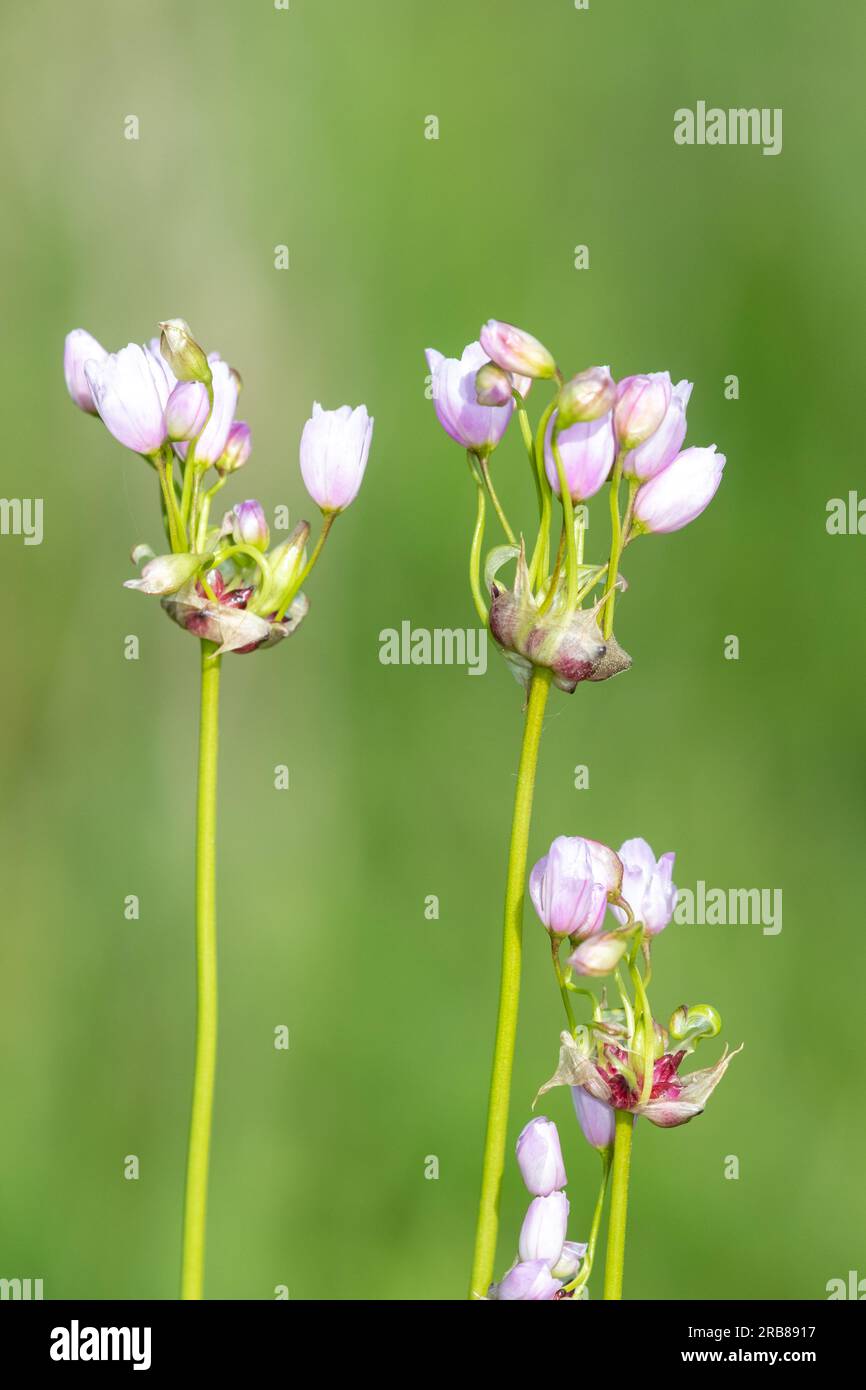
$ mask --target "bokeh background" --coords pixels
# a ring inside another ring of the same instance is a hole
[[[312,403],[367,402],[377,421],[367,480],[308,588],[312,612],[298,636],[266,655],[225,661],[222,719],[220,897],[221,1028],[206,1288],[213,1298],[269,1299],[280,1283],[296,1298],[453,1298],[465,1293],[473,1234],[497,986],[502,888],[521,719],[521,693],[495,654],[483,680],[456,668],[382,666],[380,630],[474,624],[465,575],[474,498],[462,454],[437,427],[425,390],[424,346],[456,354],[490,314],[523,324],[552,346],[567,371],[608,361],[616,374],[665,368],[694,380],[689,440],[720,445],[730,460],[718,499],[694,527],[631,549],[617,630],[636,660],[625,678],[550,700],[531,841],[532,862],[559,832],[677,849],[677,882],[784,890],[784,930],[772,938],[755,926],[672,926],[657,946],[653,1001],[663,1016],[683,1000],[712,1000],[742,1052],[701,1120],[672,1133],[638,1126],[625,1286],[628,1297],[825,1297],[827,1280],[866,1270],[861,1017],[864,775],[863,537],[826,534],[826,500],[865,487],[854,419],[864,317],[861,107],[850,59],[866,40],[863,12],[804,0],[609,0],[482,3],[330,0],[158,3],[33,3],[4,11],[2,377],[6,390],[2,495],[44,497],[44,544],[1,537],[4,673],[0,693],[3,1044],[0,1065],[0,1276],[43,1277],[46,1297],[176,1297],[193,1032],[192,864],[198,648],[142,596],[123,590],[131,544],[160,538],[154,475],[68,402],[60,370],[64,332],[82,324],[111,347],[150,336],[159,318],[179,314],[242,370],[255,457],[225,499],[254,495],[311,516],[297,470],[297,440]],[[529,910],[512,1134],[554,1063],[561,1015],[545,938]],[[697,103],[784,108],[784,152],[674,145],[673,111]],[[587,1233],[598,1168],[560,1091],[546,1105],[564,1134],[575,1239]],[[508,511],[531,526],[534,495],[515,430],[495,460]],[[498,1268],[509,1264],[526,1198],[509,1159]],[[593,553],[604,551],[603,497],[592,520]],[[276,1025],[290,1027],[289,1053],[273,1050]],[[124,897],[140,896],[140,921],[124,920]],[[278,763],[290,766],[290,791],[273,790]],[[575,245],[589,245],[590,269],[573,269]],[[126,635],[140,637],[140,660],[123,659]],[[575,765],[590,767],[590,789],[574,789]],[[127,1154],[139,1156],[139,1181],[122,1176]],[[278,244],[290,247],[290,270],[273,268]],[[424,919],[426,895],[440,897],[439,920]],[[722,656],[727,635],[739,636],[739,661]],[[139,141],[123,138],[128,114],[140,118]]]

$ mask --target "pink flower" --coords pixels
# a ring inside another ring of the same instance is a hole
[[[69,395],[75,404],[83,411],[96,415],[98,411],[86,375],[85,369],[88,362],[102,363],[108,355],[106,349],[86,330],[78,328],[67,334],[64,347],[64,374]]]
[[[165,408],[169,393],[168,381],[159,364],[146,349],[136,344],[130,344],[118,352],[86,361],[84,372],[97,410],[110,432],[125,446],[143,455],[151,455],[157,452],[167,439]]]
[[[518,1251],[520,1260],[526,1262],[543,1258],[551,1267],[559,1260],[565,1240],[569,1210],[569,1202],[564,1192],[557,1191],[545,1196],[536,1196],[530,1204],[520,1232]]]
[[[554,840],[547,855],[537,862],[531,872],[529,882],[530,896],[540,920],[553,935],[585,938],[600,930],[607,906],[608,896],[607,875],[599,867],[597,852],[583,838],[560,836]]]
[[[563,1286],[562,1281],[552,1277],[548,1263],[542,1259],[517,1264],[507,1273],[499,1284],[491,1286],[488,1296],[491,1300],[510,1301],[553,1301]]]
[[[682,452],[659,473],[641,486],[636,494],[634,516],[638,530],[657,533],[666,533],[678,530],[693,520],[704,511],[718,490],[726,460],[724,455],[716,453],[716,445],[706,447],[692,447]]]
[[[312,416],[304,426],[300,449],[300,466],[306,489],[324,513],[338,512],[349,506],[359,491],[368,460],[374,422],[363,404],[353,410],[347,405],[337,410],[327,411],[314,402]]]
[[[609,475],[614,462],[616,446],[611,412],[587,422],[578,422],[563,431],[556,437],[570,494],[574,502],[587,501],[601,488]],[[552,438],[557,418],[555,411],[548,424],[545,437],[545,466],[547,477],[555,494],[560,495],[559,475],[552,448]]]
[[[447,358],[433,348],[426,349],[426,357],[432,380],[432,396],[437,418],[450,437],[464,448],[487,454],[499,444],[510,420],[514,404],[513,399],[503,405],[491,406],[479,404],[477,398],[476,375],[488,361],[488,355],[477,341],[465,347],[460,359]]]
[[[626,937],[612,933],[597,933],[582,941],[568,959],[568,965],[578,974],[583,976],[602,977],[613,972],[626,951],[628,941]]]
[[[575,1085],[572,1089],[572,1097],[575,1110],[581,1129],[588,1144],[602,1152],[614,1142],[615,1114],[613,1108],[607,1103],[597,1099],[587,1091]]]
[[[614,410],[614,421],[617,437],[622,448],[631,450],[645,441],[658,429],[665,417],[670,403],[672,389],[669,372],[630,376],[619,382],[617,389],[617,400]]]
[[[530,1121],[521,1132],[516,1143],[516,1156],[524,1183],[530,1193],[537,1196],[546,1196],[566,1186],[567,1179],[556,1125],[545,1117],[539,1116]]]
[[[506,371],[534,379],[553,377],[556,373],[556,363],[551,353],[533,336],[511,324],[491,319],[482,328],[480,334],[480,344],[489,358],[497,365]]]
[[[658,428],[642,443],[626,455],[623,468],[624,475],[646,481],[659,473],[671,463],[679,452],[686,434],[686,409],[694,384],[683,379],[673,387],[668,408]]]

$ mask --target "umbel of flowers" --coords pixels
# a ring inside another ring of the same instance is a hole
[[[469,560],[470,587],[477,612],[527,695],[515,792],[504,906],[501,976],[470,1298],[487,1298],[494,1270],[521,981],[524,892],[535,777],[545,709],[551,686],[571,694],[583,683],[601,682],[629,668],[632,660],[613,634],[617,593],[627,585],[620,569],[625,549],[642,536],[678,531],[703,513],[719,487],[726,458],[711,447],[684,447],[692,382],[672,380],[668,371],[632,374],[615,380],[608,366],[591,366],[568,377],[546,345],[520,328],[491,318],[458,358],[447,358],[433,348],[426,351],[435,414],[448,435],[465,450],[477,501]],[[613,931],[599,929],[608,907],[604,880],[583,877],[583,897],[565,905],[581,922],[562,988],[567,1003],[574,974],[603,975],[642,951],[628,922]],[[492,457],[516,417],[536,496],[536,515],[530,527],[513,528],[493,483]],[[588,505],[607,486],[611,547],[592,561],[586,554]],[[655,1082],[616,1053],[600,1056],[595,1059],[621,1076],[629,1096],[649,1104]],[[611,1112],[621,1091],[606,1082],[581,1091],[580,1107],[603,1124],[606,1105]],[[535,381],[551,388],[534,425],[529,422],[528,397]],[[496,513],[503,541],[485,553],[487,509]],[[629,1034],[637,1059],[647,1063],[649,1043]],[[507,583],[499,576],[513,561],[513,577]]]
[[[610,1168],[613,1162],[613,1184],[604,1296],[618,1298],[621,1288],[631,1131],[634,1117],[640,1116],[667,1130],[699,1116],[735,1054],[726,1049],[712,1066],[683,1073],[683,1065],[701,1042],[717,1037],[721,1030],[720,1016],[710,1004],[679,1005],[664,1026],[654,1015],[649,1000],[653,942],[672,920],[676,899],[672,852],[657,859],[648,842],[639,838],[626,840],[617,852],[594,840],[560,836],[530,873],[529,890],[536,913],[549,934],[553,965],[569,1025],[560,1038],[559,1064],[553,1076],[538,1090],[540,1096],[563,1084],[571,1088],[576,1114],[586,1140],[602,1155],[602,1178],[585,1265],[568,1278],[558,1262],[554,1239],[534,1247],[521,1245],[520,1262],[489,1294],[490,1298],[549,1299],[576,1296],[589,1277]],[[566,1185],[558,1138],[549,1121],[539,1118],[524,1130],[518,1142],[518,1160],[530,1191],[552,1192]],[[574,1006],[578,999],[589,1005],[589,1020],[577,1023]],[[597,995],[593,983],[608,976],[612,995],[605,984]]]
[[[69,396],[82,411],[99,417],[119,443],[144,458],[157,477],[167,549],[137,543],[131,554],[141,573],[126,586],[160,598],[165,611],[182,629],[200,639],[201,685],[195,874],[197,1003],[196,1044],[184,1214],[181,1294],[186,1300],[203,1297],[209,1154],[216,1067],[217,1011],[216,871],[216,808],[219,682],[223,654],[244,654],[275,645],[296,630],[309,609],[302,587],[316,563],[334,521],[358,494],[367,463],[374,423],[364,406],[326,411],[316,404],[300,439],[300,466],[304,482],[324,519],[310,558],[305,552],[310,526],[303,520],[287,538],[272,545],[264,509],[256,499],[241,501],[215,520],[214,503],[226,483],[247,464],[252,450],[249,424],[236,418],[241,375],[216,352],[205,352],[181,318],[162,322],[160,337],[110,353],[84,328],[71,331],[65,341],[64,368]]]
[[[676,531],[695,519],[709,504],[720,483],[726,458],[713,446],[683,448],[691,381],[673,383],[667,371],[627,376],[616,382],[607,366],[589,367],[566,380],[549,350],[527,332],[491,319],[457,360],[427,349],[435,411],[446,432],[465,449],[477,491],[477,517],[470,558],[470,580],[476,608],[517,676],[527,687],[533,668],[548,668],[557,687],[571,694],[581,681],[602,681],[626,669],[632,663],[613,635],[616,592],[625,585],[619,569],[624,549],[641,535]],[[527,549],[527,533],[514,531],[501,505],[492,478],[491,457],[516,414],[534,481],[538,507],[537,534]],[[584,556],[588,502],[608,483],[612,544],[606,562],[589,563]],[[535,379],[552,381],[555,389],[533,431],[527,413],[527,396]],[[497,514],[506,542],[492,551],[481,566],[487,502]],[[510,590],[498,581],[498,571],[513,559],[517,570]],[[557,540],[550,544],[554,498],[562,513]]]
[[[301,435],[300,462],[304,484],[323,514],[322,532],[309,560],[305,551],[311,527],[303,520],[287,538],[272,546],[264,510],[254,498],[239,503],[214,522],[214,503],[225,484],[249,461],[252,444],[250,426],[236,417],[242,377],[216,352],[205,353],[181,318],[161,323],[161,337],[109,353],[85,329],[75,329],[67,336],[63,360],[69,396],[84,411],[98,416],[121,445],[143,456],[157,473],[168,552],[156,554],[147,544],[136,544],[131,555],[142,572],[126,586],[160,598],[167,613],[186,631],[215,643],[218,653],[246,653],[273,645],[295,631],[309,609],[301,589],[315,563],[334,520],[356,497],[366,468],[374,423],[364,406],[325,411],[316,403]]]

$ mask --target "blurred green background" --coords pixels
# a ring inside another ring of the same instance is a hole
[[[131,544],[160,541],[154,475],[68,402],[60,368],[64,332],[82,324],[110,347],[151,336],[159,318],[177,314],[242,370],[255,456],[226,501],[253,494],[314,520],[297,471],[297,440],[312,403],[367,402],[377,421],[367,479],[308,588],[312,612],[298,635],[272,652],[224,663],[220,805],[221,1028],[208,1247],[208,1296],[267,1300],[284,1283],[294,1298],[454,1298],[468,1283],[497,989],[501,899],[521,718],[521,693],[494,652],[483,680],[459,668],[381,666],[380,629],[474,624],[465,571],[474,500],[462,453],[439,429],[425,394],[425,346],[457,354],[490,314],[524,325],[553,347],[566,371],[610,361],[615,374],[664,368],[695,381],[688,441],[718,444],[730,460],[718,499],[694,527],[629,550],[617,627],[635,665],[621,680],[550,699],[529,862],[560,832],[676,849],[678,884],[783,889],[784,928],[773,938],[756,926],[671,926],[656,949],[653,1003],[664,1018],[682,1000],[712,1000],[742,1052],[701,1120],[673,1132],[637,1128],[625,1295],[822,1299],[828,1279],[866,1270],[860,1079],[864,781],[862,537],[826,534],[826,500],[864,486],[849,425],[864,318],[861,98],[849,64],[866,39],[862,9],[797,0],[616,3],[347,0],[98,4],[33,3],[4,12],[4,294],[0,347],[7,401],[2,495],[44,497],[44,544],[2,536],[2,1062],[0,1066],[0,1277],[43,1277],[46,1297],[176,1297],[193,1032],[192,864],[198,647],[140,595],[123,590]],[[561,1013],[542,930],[530,910],[512,1121],[515,1137],[555,1060]],[[784,108],[784,149],[676,147],[673,111],[696,104]],[[563,1132],[575,1239],[587,1234],[598,1167],[560,1090],[545,1106]],[[533,492],[515,429],[495,459],[511,517],[532,525]],[[498,1269],[508,1267],[526,1199],[509,1155]],[[593,555],[604,551],[603,495],[592,513]],[[288,1054],[272,1047],[277,1024],[291,1029]],[[125,1155],[140,1157],[140,1180],[123,1179]],[[278,763],[290,766],[290,791],[273,789]],[[590,247],[590,269],[573,269],[575,245]],[[440,920],[424,920],[426,895],[440,896]],[[590,789],[574,790],[575,765],[589,765]],[[141,898],[140,921],[123,919],[129,893]],[[723,659],[726,635],[740,637],[740,660]],[[128,633],[140,637],[140,660],[123,659]],[[273,268],[278,244],[290,247],[290,270]],[[123,138],[127,115],[139,117],[140,140]],[[725,1156],[739,1157],[739,1180],[724,1179]],[[424,139],[426,116],[439,117],[439,140]]]

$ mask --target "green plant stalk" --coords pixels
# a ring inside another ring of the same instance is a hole
[[[336,518],[339,513],[332,511],[323,514],[323,524],[315,546],[306,566],[292,583],[287,595],[282,599],[277,616],[277,621],[282,621],[285,614],[293,600],[312,571],[317,562]]]
[[[619,1301],[622,1297],[622,1291],[633,1124],[634,1117],[630,1111],[617,1109],[615,1115],[615,1131],[611,1186],[611,1197],[603,1294],[604,1301]]]
[[[547,574],[549,563],[549,534],[552,506],[552,491],[548,481],[545,466],[544,443],[547,425],[556,407],[557,396],[553,398],[540,417],[535,437],[535,462],[537,482],[541,506],[539,530],[529,568],[530,578],[533,588],[537,587]]]
[[[577,1277],[571,1284],[566,1286],[567,1290],[578,1294],[588,1282],[591,1275],[600,1227],[612,1158],[612,1147],[609,1146],[600,1152],[602,1167],[602,1177],[593,1215],[587,1250],[582,1267]]]
[[[493,485],[488,458],[479,455],[479,465],[489,497],[508,541],[509,545],[516,545],[515,535],[508,521]]]
[[[499,1006],[488,1107],[481,1190],[469,1299],[485,1298],[493,1276],[498,1226],[498,1209],[504,1165],[512,1072],[515,1048],[522,961],[522,934],[528,841],[537,761],[544,714],[551,682],[551,671],[536,667],[530,683],[515,797],[506,885]]]
[[[183,1237],[181,1295],[183,1300],[200,1300],[203,1296],[209,1158],[217,1046],[216,860],[216,812],[220,657],[216,655],[216,644],[203,640],[201,644],[201,689],[195,873],[197,1006],[194,1075],[188,1152]]]
[[[479,474],[472,452],[468,450],[467,459],[477,490],[477,511],[470,552],[469,573],[470,586],[475,607],[481,622],[486,628],[488,621],[488,611],[481,588],[480,577],[481,555],[485,528],[486,500],[484,483]]]

